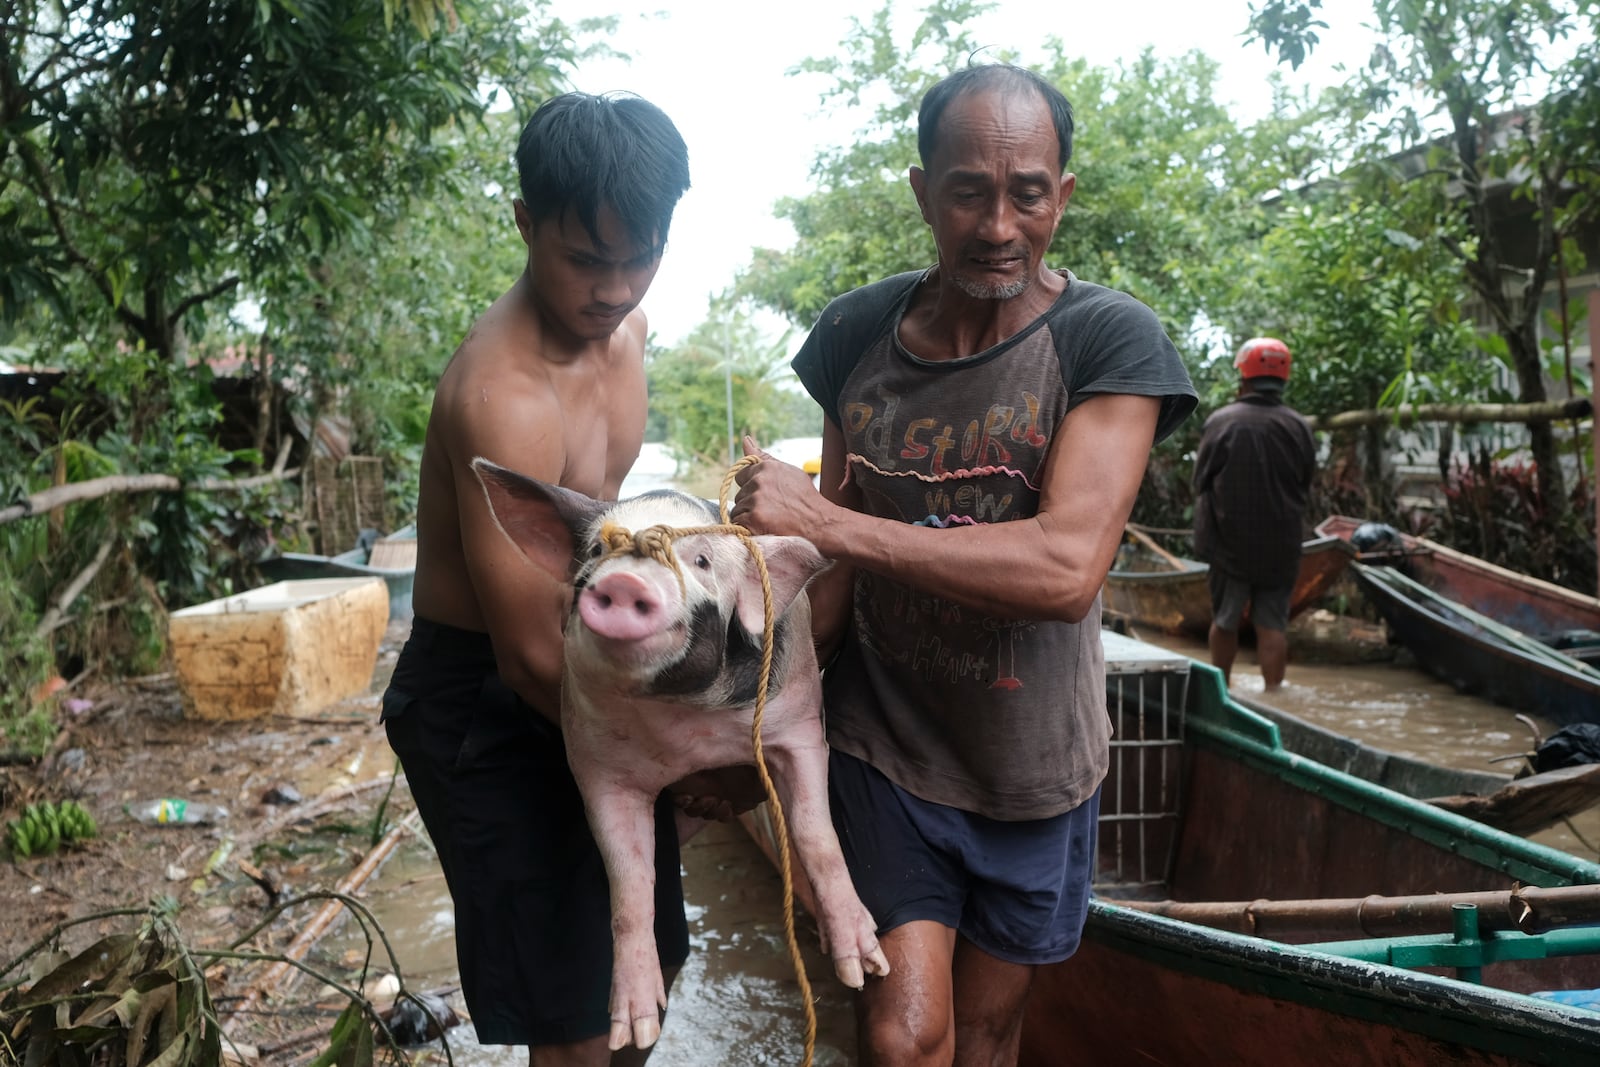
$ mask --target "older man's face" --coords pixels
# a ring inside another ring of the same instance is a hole
[[[1032,92],[988,89],[952,99],[941,118],[935,149],[925,172],[913,167],[911,180],[923,217],[933,230],[941,269],[965,294],[978,299],[1009,299],[1024,293],[1037,276],[1071,190],[1074,177],[1060,174],[1057,137],[1046,102]]]

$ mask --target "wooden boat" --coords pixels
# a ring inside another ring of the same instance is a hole
[[[1231,1067],[1320,1067],[1328,1063],[1521,1065],[1600,1062],[1600,1013],[1577,1004],[1600,987],[1600,934],[1580,924],[1600,920],[1600,866],[1510,835],[1289,753],[1274,724],[1232,702],[1215,668],[1115,634],[1106,634],[1108,706],[1116,727],[1110,772],[1102,791],[1096,886],[1079,952],[1036,973],[1022,1034],[1020,1063],[1029,1067],[1089,1064],[1227,1064]],[[756,840],[771,853],[770,839],[753,819]]]
[[[1136,554],[1128,556],[1125,564],[1109,571],[1103,590],[1102,612],[1111,617],[1120,617],[1136,627],[1149,627],[1158,632],[1206,637],[1211,623],[1211,604],[1208,583],[1208,564],[1190,559],[1177,558],[1181,571],[1164,560],[1146,570]],[[1349,544],[1337,537],[1319,536],[1303,543],[1301,563],[1291,600],[1291,619],[1315,605],[1330,589],[1354,554]]]
[[[1396,531],[1397,548],[1362,553],[1357,557],[1366,562],[1390,565],[1437,594],[1583,660],[1600,660],[1600,598],[1592,597],[1504,568],[1430,540]],[[1325,519],[1315,528],[1320,535],[1333,536],[1349,541],[1364,520],[1336,514]]]
[[[1563,726],[1578,722],[1600,722],[1600,671],[1439,594],[1393,568],[1353,562],[1357,584],[1386,623],[1393,638],[1410,650],[1421,667],[1464,692],[1476,694],[1521,712],[1539,716]]]
[[[389,591],[389,621],[408,620],[413,616],[412,602],[416,554],[416,533],[414,525],[408,525],[387,536],[375,538],[345,552],[330,556],[296,553],[287,553],[259,561],[256,567],[269,582],[325,578],[377,576],[383,579]]]
[[[1252,697],[1232,692],[1232,700],[1276,725],[1283,748],[1294,754],[1520,836],[1531,835],[1600,802],[1600,764],[1566,767],[1520,777],[1502,771],[1456,768],[1384,750],[1325,728]]]

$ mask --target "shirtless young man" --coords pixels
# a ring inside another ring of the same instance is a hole
[[[382,719],[438,853],[455,906],[457,951],[464,995],[481,1042],[528,1045],[535,1066],[641,1063],[649,1051],[607,1052],[611,938],[606,876],[567,763],[559,727],[562,636],[569,591],[527,562],[497,527],[470,463],[477,456],[600,499],[613,499],[640,450],[646,421],[645,316],[638,306],[659,267],[673,211],[689,182],[686,146],[662,111],[638,97],[569,94],[545,102],[526,125],[516,153],[521,196],[514,201],[515,222],[528,251],[526,270],[475,323],[438,382],[421,463],[414,626],[383,702]],[[669,986],[688,949],[672,805],[658,806],[657,939]]]

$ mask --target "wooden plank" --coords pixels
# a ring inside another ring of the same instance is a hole
[[[1490,795],[1478,796],[1463,794],[1430,798],[1429,803],[1517,835],[1528,835],[1550,826],[1561,819],[1600,803],[1600,763],[1560,768],[1513,781]]]
[[[369,567],[381,569],[414,569],[416,565],[417,551],[417,542],[415,538],[384,538],[374,543],[368,562]]]

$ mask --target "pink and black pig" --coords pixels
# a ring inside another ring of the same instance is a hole
[[[531,562],[574,586],[566,629],[560,718],[567,754],[609,877],[613,936],[610,1048],[650,1047],[660,1035],[658,1009],[666,1007],[665,990],[653,934],[654,802],[665,788],[695,772],[754,763],[752,727],[760,675],[765,612],[760,574],[742,538],[724,532],[692,533],[669,540],[676,570],[645,554],[610,555],[600,539],[606,524],[638,534],[655,526],[681,530],[716,525],[720,518],[708,501],[663,489],[618,502],[605,502],[521,475],[479,458],[473,463],[498,524]],[[774,645],[762,730],[763,752],[785,813],[795,853],[814,891],[822,941],[842,982],[860,989],[867,974],[886,975],[890,967],[875,935],[875,923],[851,884],[829,814],[819,672],[811,637],[807,583],[830,564],[802,537],[758,536],[773,597]]]

